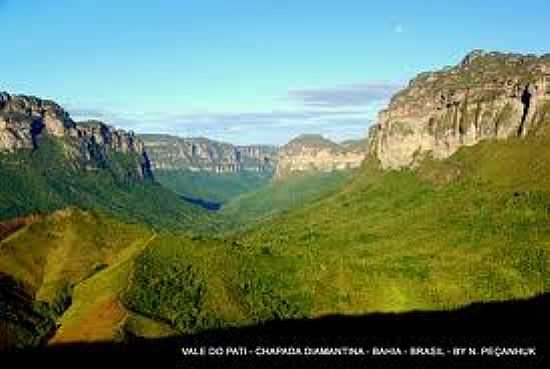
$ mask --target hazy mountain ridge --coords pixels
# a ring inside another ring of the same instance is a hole
[[[185,138],[167,135],[145,134],[139,136],[145,143],[151,158],[152,164],[155,169],[168,170],[179,170],[202,171],[217,173],[237,173],[243,171],[268,172],[273,171],[275,164],[277,147],[267,145],[234,145],[201,137],[197,138]]]
[[[336,170],[340,170],[351,169],[359,167],[367,154],[367,147],[360,144],[360,141],[345,142],[341,144],[336,143],[320,135],[312,134],[304,134],[295,138],[279,149],[277,167],[275,177],[279,179],[289,175],[294,172],[300,172],[317,171],[328,172]]]

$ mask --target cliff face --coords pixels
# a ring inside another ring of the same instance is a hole
[[[10,95],[4,92],[0,94],[0,153],[13,152],[19,149],[36,149],[40,144],[40,139],[44,134],[59,139],[63,143],[67,153],[71,158],[76,160],[89,170],[99,167],[115,153],[125,154],[134,161],[135,173],[128,173],[133,176],[140,178],[152,177],[150,162],[142,141],[137,138],[134,134],[113,128],[101,122],[95,121],[77,123],[72,120],[67,112],[54,102],[28,96],[16,95]]]
[[[257,145],[253,146],[236,146],[203,138],[182,138],[166,135],[141,135],[151,157],[152,164],[155,169],[170,170],[180,170],[205,171],[219,173],[234,173],[242,171],[271,172],[274,168],[275,156],[277,149],[272,146]]]
[[[380,112],[377,124],[371,128],[369,135],[369,151],[380,160],[384,168],[400,168],[414,165],[418,159],[429,153],[435,158],[446,158],[462,146],[473,145],[484,139],[501,139],[524,136],[528,134],[542,134],[550,117],[550,54],[540,57],[529,55],[490,53],[477,50],[466,56],[459,65],[435,72],[419,74],[407,87],[393,97],[387,109]]]
[[[302,135],[292,140],[280,149],[278,156],[278,163],[276,171],[276,178],[282,178],[294,172],[315,171],[320,171],[327,172],[335,170],[351,169],[360,166],[365,157],[367,151],[366,146],[355,143],[348,143],[341,145],[335,143],[319,135]]]

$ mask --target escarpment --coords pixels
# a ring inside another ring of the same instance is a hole
[[[435,72],[422,73],[412,80],[407,87],[392,98],[388,108],[379,113],[377,124],[371,128],[369,135],[369,152],[378,158],[383,168],[393,169],[412,166],[426,154],[440,159],[450,156],[462,146],[470,146],[486,139],[502,139],[544,134],[550,119],[550,55],[539,56],[485,52],[477,50],[466,56],[460,64]]]
[[[66,154],[71,161],[88,170],[92,170],[105,166],[106,162],[116,155],[122,154],[131,160],[132,171],[129,175],[143,179],[153,176],[150,161],[142,141],[132,133],[117,129],[98,121],[74,122],[66,111],[54,102],[30,96],[13,95],[3,92],[0,96],[0,153],[12,153],[20,149],[34,150],[38,148],[43,137],[48,136],[58,139],[63,145]]]
[[[277,149],[275,146],[261,145],[237,146],[200,137],[196,138],[184,138],[167,135],[148,134],[140,136],[146,144],[151,157],[152,164],[155,169],[166,170],[187,170],[196,172],[200,171],[218,173],[234,173],[246,171],[257,172],[272,172],[275,166]]]
[[[366,150],[364,146],[354,143],[338,144],[327,139],[322,136],[308,134],[310,135],[302,135],[292,140],[280,149],[278,156],[278,163],[275,178],[282,178],[294,172],[319,171],[326,172],[337,170],[352,169],[360,166],[366,155]]]

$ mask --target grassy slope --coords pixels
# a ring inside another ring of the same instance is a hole
[[[268,184],[271,179],[271,175],[267,173],[245,172],[230,174],[214,174],[206,172],[174,171],[159,170],[155,172],[156,179],[166,187],[183,196],[202,199],[215,202],[224,203],[238,196],[255,190]]]
[[[550,146],[547,138],[501,142],[486,142],[471,148],[464,148],[451,158],[442,162],[426,161],[418,171],[381,172],[371,163],[366,164],[359,175],[341,191],[322,200],[292,211],[250,230],[234,241],[192,240],[167,236],[159,237],[151,248],[138,259],[135,278],[125,298],[126,303],[144,314],[170,323],[180,331],[192,331],[219,326],[244,324],[263,320],[340,313],[352,314],[379,311],[405,311],[417,309],[450,309],[475,301],[504,300],[532,296],[550,290],[548,267],[550,242]]]
[[[73,302],[70,307],[63,315],[60,321],[61,325],[54,336],[48,344],[55,344],[75,342],[94,342],[115,341],[121,338],[119,334],[120,328],[128,316],[127,312],[120,302],[120,296],[126,288],[132,269],[134,257],[144,250],[157,235],[153,233],[150,238],[145,239],[141,238],[133,242],[113,259],[112,263],[106,268],[100,271],[76,286],[73,293]]]
[[[141,245],[151,237],[152,232],[143,226],[123,224],[110,218],[74,209],[67,209],[56,213],[23,228],[0,242],[0,273],[10,276],[20,283],[23,289],[33,300],[29,304],[35,306],[36,313],[42,316],[42,320],[55,319],[67,306],[74,287],[78,285],[76,292],[80,291],[79,283],[102,271],[111,271],[113,266],[118,265],[127,259],[132,248],[128,249],[128,245]],[[28,316],[10,317],[0,316],[0,321],[8,321],[9,329],[17,334],[21,331],[27,334],[26,343],[32,342],[28,335],[38,337],[45,333],[31,329],[28,333],[24,323]],[[107,290],[97,289],[98,296],[91,294],[86,298],[94,299],[105,294]],[[117,288],[114,277],[109,283],[110,288]],[[77,294],[74,301],[78,306],[81,296]],[[41,306],[42,310],[36,310],[36,306]],[[7,301],[8,304],[16,301]]]
[[[414,309],[447,308],[478,300],[494,300],[530,296],[548,289],[547,265],[550,242],[550,179],[544,174],[550,167],[548,139],[526,141],[488,142],[462,150],[447,161],[425,163],[418,173],[407,171],[382,173],[369,167],[344,191],[324,201],[302,209],[250,233],[244,237],[244,242],[254,248],[266,244],[274,252],[312,260],[301,265],[309,276],[316,278],[312,286],[319,294],[342,296],[344,302],[318,304],[317,310],[321,312],[342,309],[346,312],[377,311],[398,311]]]
[[[134,177],[136,158],[114,153],[108,158],[97,163],[100,169],[83,170],[78,158],[69,158],[67,146],[55,138],[43,136],[37,150],[20,150],[15,153],[0,153],[0,288],[0,294],[5,300],[0,302],[0,346],[35,344],[51,331],[53,324],[69,305],[72,298],[74,304],[59,341],[77,337],[74,327],[79,324],[94,327],[94,313],[100,314],[95,327],[103,327],[93,334],[83,328],[80,332],[89,339],[107,337],[111,317],[107,312],[115,313],[118,305],[106,305],[102,307],[89,303],[84,297],[112,302],[130,266],[119,267],[118,255],[127,249],[131,253],[150,233],[149,228],[171,230],[198,231],[210,228],[209,216],[200,208],[185,203],[174,193],[149,180],[141,181]],[[79,284],[96,273],[100,274],[106,288],[93,290],[88,289],[94,282]]]
[[[225,258],[216,258],[218,263],[212,261],[211,252],[225,254],[228,245],[222,242],[197,237],[193,240],[164,233],[157,241],[156,235],[146,240],[142,238],[130,243],[107,267],[75,286],[72,296],[73,302],[60,320],[61,326],[49,343],[58,344],[73,342],[88,342],[111,341],[123,339],[124,332],[139,336],[154,337],[173,335],[174,331],[163,321],[171,323],[183,330],[191,323],[208,326],[213,325],[232,324],[247,320],[248,310],[231,301],[238,301],[239,297],[230,297],[236,292],[225,289],[226,285],[247,283],[249,272],[240,275],[240,262],[232,262],[229,269]],[[155,309],[132,311],[134,306],[131,299],[127,299],[127,307],[121,303],[119,297],[125,290],[134,265],[134,257],[147,248],[143,255],[137,261],[149,260],[154,257],[158,262],[145,271],[138,269],[134,277],[139,283],[151,287],[148,299],[169,298],[178,302],[167,303],[168,308],[175,311],[170,317],[155,313]],[[208,302],[198,309],[208,314],[203,317],[201,312],[193,309],[189,302],[192,298],[194,284],[185,278],[187,262],[197,264],[203,257],[213,262],[202,265],[201,273],[208,277],[209,291]],[[310,189],[307,185],[327,182],[334,185],[347,176],[341,175],[325,176],[321,178],[317,176],[308,176],[292,182],[294,191],[308,192],[302,198],[311,198],[318,186]],[[158,276],[171,287],[167,290],[170,296],[163,295],[163,289],[155,285]],[[252,269],[258,261],[243,254],[242,262]],[[232,277],[229,283],[219,270],[224,270]],[[221,312],[221,316],[207,315],[213,310]],[[304,204],[300,201],[295,201],[284,206]],[[279,202],[286,197],[280,194],[277,198]],[[172,271],[170,264],[176,265]]]
[[[127,166],[135,162],[115,153],[104,165],[103,169],[88,171],[77,168],[73,159],[68,159],[60,141],[45,136],[36,151],[21,150],[13,154],[0,153],[0,220],[7,220],[35,213],[48,213],[70,206],[75,206],[88,210],[101,210],[127,222],[144,223],[157,228],[191,229],[208,224],[208,214],[197,207],[181,201],[176,194],[150,181],[142,182],[126,178],[124,174],[130,170]]]
[[[251,227],[260,221],[265,221],[280,213],[314,202],[338,190],[349,178],[352,171],[334,171],[329,173],[317,172],[295,174],[283,180],[275,181],[258,190],[238,197],[224,206],[217,215],[221,218],[220,223],[224,225],[224,229],[235,231],[242,227]]]
[[[40,300],[51,302],[56,298],[56,291],[63,289],[65,285],[75,284],[87,277],[96,270],[112,263],[119,253],[132,243],[147,236],[150,232],[146,227],[134,225],[127,225],[96,214],[87,213],[74,209],[67,209],[56,213],[23,229],[4,240],[0,244],[0,270],[4,273],[11,275],[28,285]]]

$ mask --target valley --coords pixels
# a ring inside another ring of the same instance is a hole
[[[282,147],[233,145],[201,138],[185,138],[162,135],[133,135],[97,121],[75,122],[58,104],[32,97],[4,94],[0,97],[0,350],[10,350],[92,343],[130,344],[145,339],[175,337],[284,321],[318,319],[335,314],[346,316],[423,311],[453,312],[472,304],[534,299],[550,292],[549,254],[550,248],[550,57],[475,52],[454,67],[417,76],[407,87],[395,95],[365,137],[355,142],[334,143],[321,135],[299,135]],[[531,101],[525,106],[525,91]]]

